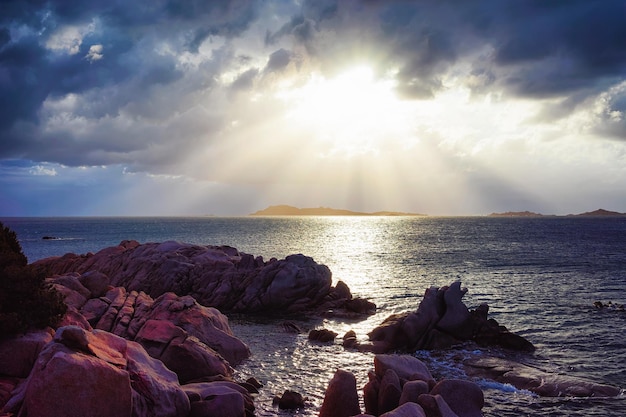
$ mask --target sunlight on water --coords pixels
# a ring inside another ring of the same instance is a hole
[[[15,230],[29,261],[68,252],[83,253],[118,244],[121,240],[134,239],[144,243],[174,240],[206,245],[229,245],[256,256],[283,258],[292,253],[303,253],[328,266],[333,273],[333,279],[346,281],[354,295],[371,299],[379,306],[376,315],[360,322],[320,319],[296,323],[305,331],[298,335],[284,333],[279,321],[230,318],[234,332],[252,348],[253,357],[237,369],[242,379],[253,376],[265,383],[257,400],[258,415],[317,415],[326,387],[337,367],[355,372],[360,390],[367,380],[367,371],[373,367],[373,355],[346,351],[340,344],[341,337],[350,329],[355,330],[361,340],[366,340],[366,334],[390,314],[417,308],[425,290],[432,285],[443,286],[459,279],[470,290],[463,300],[471,308],[488,302],[491,316],[511,330],[521,334],[537,345],[537,352],[524,358],[525,362],[552,372],[626,388],[626,313],[610,309],[597,310],[593,305],[595,300],[626,303],[626,219],[541,218],[537,219],[392,217],[280,217],[276,218],[62,219],[3,219],[4,223]],[[503,386],[480,382],[486,394],[485,415],[493,417],[512,416],[587,416],[626,415],[625,397],[601,400],[541,398]],[[465,377],[453,357],[473,353],[469,351],[449,355],[417,353],[440,378]],[[293,389],[309,397],[308,407],[295,413],[280,412],[271,405],[271,398],[287,389]],[[338,341],[329,345],[312,344],[307,341],[308,329],[324,327],[339,333]],[[41,240],[43,235],[56,236],[60,240]]]

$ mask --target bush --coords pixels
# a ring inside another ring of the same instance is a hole
[[[30,267],[19,243],[16,234],[0,222],[0,338],[28,331],[30,329],[55,326],[65,313],[67,309],[62,296],[53,288],[45,283],[45,278],[42,274],[38,274]]]

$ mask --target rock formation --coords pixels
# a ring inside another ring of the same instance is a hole
[[[439,288],[433,287],[426,290],[424,297],[416,311],[393,315],[384,320],[382,324],[371,331],[368,335],[372,342],[369,346],[363,345],[359,348],[380,353],[399,350],[409,352],[424,349],[432,350],[446,348],[469,341],[473,341],[480,346],[497,346],[508,349],[523,351],[533,351],[534,347],[531,342],[518,335],[512,333],[492,319],[487,319],[488,307],[485,303],[471,312],[461,300],[468,289],[461,289],[460,282],[456,282],[451,285]]]
[[[519,389],[527,390],[541,396],[554,397],[611,397],[619,395],[621,391],[618,387],[601,384],[570,376],[549,373],[537,368],[517,362],[501,358],[487,356],[464,361],[465,368],[467,375],[491,379],[503,383],[508,383]]]
[[[350,314],[372,314],[376,308],[373,303],[353,297],[345,285],[332,287],[331,273],[327,266],[316,263],[312,258],[299,254],[287,256],[284,260],[271,259],[266,262],[260,257],[255,257],[228,246],[199,246],[172,241],[141,244],[135,241],[124,241],[118,246],[106,248],[94,254],[77,255],[72,254],[44,259],[33,263],[33,267],[49,276],[75,272],[83,275],[87,273],[100,273],[110,277],[111,285],[124,288],[129,292],[143,292],[154,299],[167,292],[191,296],[201,304],[214,307],[224,312],[250,313],[255,312],[280,313],[301,312],[307,310],[327,311],[341,308]]]
[[[365,412],[362,416],[410,417],[477,417],[482,416],[482,409],[484,405],[484,397],[481,389],[474,382],[459,380],[443,380],[436,383],[426,365],[413,356],[383,354],[374,356],[374,371],[369,373],[369,381],[363,388]],[[354,374],[339,369],[329,383],[319,417],[344,417],[360,415]]]

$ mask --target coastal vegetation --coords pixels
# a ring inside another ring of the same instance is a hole
[[[14,232],[0,222],[0,338],[24,332],[33,328],[42,328],[56,324],[65,313],[67,308],[60,294],[50,286],[45,283],[45,276],[37,273],[30,267]]]

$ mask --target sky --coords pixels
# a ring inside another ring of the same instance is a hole
[[[626,2],[622,0],[375,0],[295,0],[211,1],[191,0],[1,0],[0,11],[0,216],[246,215],[271,205],[286,204],[298,207],[328,207],[368,212],[388,210],[439,215],[482,215],[496,212],[528,210],[545,214],[579,213],[602,208],[626,213]]]

